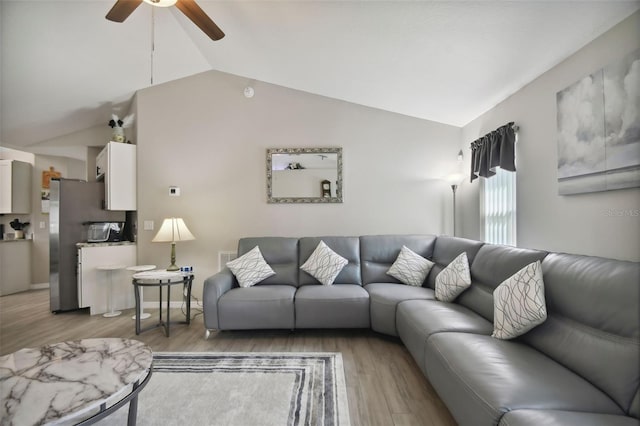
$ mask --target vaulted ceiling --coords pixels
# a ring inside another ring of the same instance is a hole
[[[126,113],[135,90],[213,69],[271,83],[381,109],[458,126],[468,123],[640,8],[638,0],[596,1],[329,1],[310,0],[290,1],[198,1],[203,10],[226,32],[226,37],[214,43],[174,7],[158,9],[144,3],[123,23],[108,22],[104,17],[115,0],[1,0],[1,145],[23,147],[106,123],[112,112]]]

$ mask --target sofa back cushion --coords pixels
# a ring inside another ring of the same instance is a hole
[[[398,256],[403,245],[406,246],[414,252],[427,259],[431,259],[436,238],[434,235],[372,235],[360,237],[360,245],[362,268],[362,278],[364,286],[371,283],[401,283],[397,279],[387,274],[387,272]]]
[[[548,318],[544,323],[522,336],[521,340],[529,344],[580,375],[612,397],[626,412],[638,417],[637,406],[633,414],[632,401],[637,392],[640,382],[640,264],[596,257],[552,253],[545,258],[542,264]]]
[[[332,284],[353,284],[362,285],[360,266],[360,246],[358,237],[345,237],[339,236],[329,237],[304,237],[299,240],[299,263],[298,267],[304,263],[311,255],[321,241],[322,241],[332,250],[341,256],[347,259],[349,263],[343,268]],[[302,270],[298,270],[299,278],[299,285],[314,284],[320,284],[314,277]]]
[[[521,269],[533,262],[540,261],[546,256],[548,252],[501,245],[489,244],[483,244],[471,262],[471,275],[472,285],[458,297],[457,302],[479,314],[489,321],[493,322],[494,305],[493,300],[493,292],[498,285]]]
[[[298,238],[276,237],[255,237],[240,239],[238,245],[238,258],[258,245],[265,260],[276,274],[256,284],[257,285],[268,285],[270,284],[298,286]]]
[[[461,252],[466,252],[469,264],[472,264],[478,251],[483,246],[483,242],[461,238],[444,236],[438,236],[433,251],[433,255],[431,259],[434,263],[434,265],[426,279],[427,286],[435,290],[435,282],[436,276],[458,256]]]

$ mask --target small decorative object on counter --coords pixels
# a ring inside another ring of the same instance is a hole
[[[17,218],[10,222],[10,224],[11,228],[15,230],[15,239],[25,239],[24,230],[30,223],[31,222],[22,222]]]
[[[133,123],[134,119],[134,114],[131,114],[125,117],[121,120],[116,114],[112,114],[112,119],[108,122],[109,126],[113,129],[112,138],[111,140],[117,142],[125,142],[124,128],[128,127]]]

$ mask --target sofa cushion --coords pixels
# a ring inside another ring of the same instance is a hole
[[[259,246],[255,246],[253,249],[241,256],[231,261],[226,263],[226,265],[232,272],[236,278],[239,284],[239,286],[244,288],[252,286],[275,274],[273,270],[265,261],[260,251]]]
[[[452,302],[465,290],[471,285],[471,279],[468,259],[466,252],[462,252],[448,265],[437,275],[435,283],[435,295],[436,299],[445,302]]]
[[[518,409],[506,413],[501,419],[499,425],[502,426],[565,426],[569,425],[590,426],[638,426],[639,422],[638,419],[632,417],[608,414],[590,413],[570,411],[548,410],[538,410]]]
[[[519,338],[582,376],[611,396],[624,410],[636,417],[640,417],[638,390],[640,379],[640,323],[639,319],[640,281],[640,263],[586,256],[552,253],[542,261],[548,318],[545,322]]]
[[[404,284],[418,287],[422,286],[425,279],[434,263],[417,254],[407,247],[403,245],[397,258],[387,272],[387,274],[397,279]]]
[[[349,261],[333,251],[321,240],[316,248],[306,261],[301,265],[300,269],[306,272],[315,278],[324,285],[331,285],[340,272]]]
[[[371,327],[374,331],[394,336],[397,336],[396,321],[396,312],[398,303],[408,300],[421,299],[434,299],[434,294],[433,290],[425,287],[417,287],[400,284],[386,283],[370,283],[363,288],[369,293],[370,305]]]
[[[478,251],[484,244],[483,242],[456,237],[438,236],[433,249],[433,255],[431,259],[435,264],[427,278],[426,285],[431,288],[435,289],[435,281],[441,270],[451,263],[460,253],[465,252],[470,266],[472,264]]]
[[[510,339],[520,336],[546,320],[547,316],[543,280],[540,261],[536,261],[522,269],[499,285],[494,291],[494,331],[491,336],[501,339]]]
[[[333,286],[307,285],[299,287],[295,295],[295,310],[296,314],[295,321],[296,328],[368,328],[370,324],[369,307],[369,297],[367,292],[359,285],[342,284]]]
[[[248,288],[233,288],[222,295],[218,301],[218,317],[219,329],[223,330],[238,329],[294,329],[294,296],[296,292],[296,287],[287,285],[261,285]]]
[[[397,333],[422,370],[426,372],[424,362],[425,346],[428,338],[436,333],[449,332],[460,332],[490,335],[493,329],[493,325],[481,316],[466,308],[459,305],[433,300],[411,300],[401,302],[397,308],[396,321]]]
[[[349,263],[343,268],[335,279],[334,284],[362,284],[360,268],[360,246],[358,237],[339,237],[307,237],[299,239],[299,257],[301,262],[304,262],[313,252],[321,241],[338,254],[348,260]],[[319,284],[316,279],[303,270],[299,270],[299,281],[300,285],[313,284]]]
[[[240,239],[238,245],[238,256],[241,256],[257,246],[259,246],[264,259],[275,272],[276,274],[264,280],[256,285],[282,284],[298,286],[298,238],[274,237],[253,237]]]
[[[401,283],[397,279],[387,274],[388,270],[397,258],[402,246],[406,246],[419,255],[429,260],[433,253],[433,248],[436,241],[436,237],[432,235],[369,235],[360,237],[362,270],[362,276],[363,284],[378,283]]]
[[[475,311],[493,323],[494,304],[493,299],[493,292],[498,285],[524,267],[545,257],[547,252],[501,245],[484,244],[478,251],[472,262],[470,258],[472,285],[457,298],[456,302]]]
[[[503,414],[511,410],[524,409],[580,411],[620,415],[624,414],[616,403],[604,393],[586,380],[538,351],[524,344],[513,341],[505,341],[482,335],[461,333],[436,333],[429,338],[425,354],[425,362],[428,378],[459,424],[464,425],[496,425]]]

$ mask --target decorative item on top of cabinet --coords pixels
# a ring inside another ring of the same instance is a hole
[[[14,213],[17,214],[27,214],[31,213],[32,172],[32,164],[15,160],[0,160],[0,214]]]
[[[322,180],[321,183],[321,196],[324,198],[331,197],[331,182],[328,180]]]
[[[136,179],[136,146],[131,144],[126,144],[114,142],[109,142],[96,158],[96,180],[105,180],[105,197],[107,210],[128,211],[136,210],[137,206]]]

